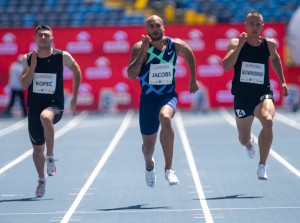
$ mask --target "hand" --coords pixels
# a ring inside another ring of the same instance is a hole
[[[189,84],[190,92],[190,93],[194,93],[199,90],[199,84],[197,80],[193,81],[195,80],[191,80]]]
[[[141,39],[142,43],[142,46],[141,47],[146,50],[148,50],[149,46],[149,43],[153,43],[152,42],[151,38],[147,35],[146,36],[142,35],[142,41]]]
[[[285,82],[284,81],[281,85],[282,91],[282,95],[285,96],[285,97],[289,95],[288,88]]]
[[[247,35],[248,34],[244,32],[240,34],[238,40],[239,38],[239,42],[237,47],[241,49],[244,45],[246,41]]]
[[[33,50],[31,58],[31,65],[29,65],[35,69],[37,64],[37,50]]]
[[[73,115],[76,115],[76,110],[77,98],[73,97],[72,98],[70,103],[71,107],[71,108],[73,112]]]

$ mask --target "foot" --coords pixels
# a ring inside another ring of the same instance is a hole
[[[56,173],[56,167],[55,162],[53,158],[48,158],[46,159],[47,163],[47,174],[50,176],[54,176]]]
[[[246,150],[249,158],[252,159],[254,158],[255,154],[255,149],[253,145],[254,141],[254,137],[252,134],[251,139],[251,144],[252,144],[250,148],[247,148],[246,146]]]
[[[165,172],[165,177],[171,187],[173,185],[178,185],[180,182],[176,175],[175,176],[175,171],[174,171],[171,169],[167,169]]]
[[[45,193],[45,190],[46,180],[38,180],[38,185],[36,191],[36,196],[39,198],[43,197]]]
[[[146,169],[145,172],[145,177],[146,183],[149,187],[153,188],[154,187],[156,182],[155,169],[155,161],[153,157],[152,156],[153,167],[151,171],[150,169],[150,171]]]
[[[260,180],[267,180],[268,178],[266,172],[266,165],[264,164],[259,164],[257,173],[259,181]]]

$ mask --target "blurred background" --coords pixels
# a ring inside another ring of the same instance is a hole
[[[233,107],[233,98],[230,92],[233,70],[225,72],[222,67],[221,62],[226,53],[226,48],[230,39],[238,36],[240,32],[244,31],[243,23],[247,14],[254,10],[258,11],[263,15],[265,24],[262,35],[276,40],[283,65],[285,77],[290,89],[290,97],[282,98],[280,84],[276,75],[271,68],[270,77],[276,105],[283,108],[294,112],[298,110],[300,86],[300,0],[150,0],[26,0],[0,0],[0,112],[4,118],[22,115],[21,100],[17,97],[8,113],[7,108],[11,101],[12,89],[10,82],[10,72],[16,64],[19,56],[27,53],[37,48],[33,38],[35,27],[40,24],[52,26],[54,38],[53,47],[68,51],[76,60],[81,68],[83,78],[79,93],[78,104],[79,111],[85,109],[96,112],[117,112],[131,108],[138,109],[140,89],[138,80],[130,81],[127,77],[126,71],[130,57],[131,49],[135,42],[140,40],[142,34],[146,34],[145,19],[154,14],[163,18],[165,25],[165,35],[184,40],[192,49],[196,58],[197,78],[202,88],[194,95],[189,94],[188,84],[190,77],[187,66],[182,56],[178,56],[176,78],[176,88],[179,96],[178,107],[187,110],[204,112],[221,107]],[[72,93],[72,73],[65,67],[64,76],[64,85],[66,110],[69,110],[69,103]]]

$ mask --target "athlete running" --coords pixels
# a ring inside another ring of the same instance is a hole
[[[176,185],[180,183],[172,167],[173,152],[174,136],[174,132],[171,120],[175,113],[177,104],[177,94],[175,91],[175,81],[176,61],[178,52],[184,56],[189,68],[191,77],[189,85],[191,93],[195,93],[199,88],[196,77],[195,66],[195,59],[192,51],[188,45],[182,40],[177,38],[173,39],[164,35],[164,27],[162,19],[159,16],[153,15],[146,20],[146,25],[147,35],[142,35],[142,40],[136,43],[132,48],[131,57],[127,71],[129,79],[134,80],[137,76],[141,86],[139,114],[140,129],[143,141],[142,149],[144,156],[146,166],[145,175],[146,184],[150,187],[154,187],[156,182],[155,171],[155,162],[153,156],[159,126],[161,123],[160,141],[163,149],[165,160],[165,177],[170,185]]]
[[[239,140],[241,144],[245,146],[247,152],[249,157],[253,158],[255,154],[255,149],[253,145],[253,136],[251,136],[251,127],[255,116],[259,120],[262,125],[262,129],[259,135],[258,142],[260,157],[257,174],[259,180],[267,180],[266,167],[266,162],[271,146],[273,138],[273,118],[275,114],[275,109],[272,90],[270,89],[269,68],[269,58],[270,58],[272,66],[280,81],[283,96],[288,96],[288,91],[283,72],[281,61],[276,49],[277,45],[276,40],[259,36],[264,26],[262,16],[258,11],[253,11],[247,15],[245,23],[246,32],[241,33],[238,38],[233,38],[230,42],[227,49],[227,54],[223,60],[223,67],[225,71],[229,71],[234,66],[234,75],[232,83],[232,93],[234,96],[234,107]]]
[[[76,107],[78,90],[81,80],[81,72],[79,66],[68,52],[52,48],[51,44],[53,41],[53,34],[51,28],[45,25],[39,25],[35,30],[35,34],[34,38],[37,45],[38,49],[23,56],[23,70],[21,80],[22,87],[28,90],[28,97],[27,106],[29,107],[28,118],[28,125],[29,135],[33,148],[33,158],[36,169],[38,173],[38,186],[36,192],[36,197],[43,197],[45,193],[45,186],[47,175],[52,176],[56,174],[56,169],[53,152],[54,142],[54,126],[62,117],[64,109],[63,73],[63,67],[66,66],[73,72],[73,96],[71,100],[71,107],[74,116],[76,113]],[[47,160],[47,172],[44,171],[45,160]],[[47,148],[46,158],[44,153],[45,143]]]

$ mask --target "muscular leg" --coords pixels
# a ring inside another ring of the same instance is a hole
[[[236,117],[236,121],[238,132],[239,135],[238,135],[240,143],[248,148],[250,148],[252,145],[251,140],[250,142],[251,136],[251,128],[254,118],[254,116],[249,116],[243,119],[241,118]]]
[[[154,151],[157,134],[157,132],[151,135],[142,135],[143,141],[142,150],[143,152],[146,165],[146,169],[148,170],[152,170],[153,168],[153,163],[152,158]]]
[[[160,111],[159,118],[161,125],[160,140],[163,150],[165,158],[165,170],[168,169],[172,169],[173,150],[174,140],[174,130],[172,126],[171,120],[173,116],[174,112],[173,108],[167,105],[166,105],[162,107]]]
[[[41,122],[43,126],[44,130],[44,134],[46,143],[47,151],[47,156],[53,156],[54,138],[54,127],[53,123],[54,117],[54,113],[51,109],[47,108],[48,109],[43,110],[40,116]]]
[[[38,173],[39,178],[41,179],[45,178],[45,174],[44,169],[45,161],[44,148],[45,144],[43,145],[33,145],[33,159],[36,169]]]
[[[258,143],[260,150],[260,164],[265,164],[270,150],[273,138],[273,118],[275,114],[275,107],[272,100],[270,99],[266,99],[258,105],[256,107],[254,111],[254,115],[258,118],[261,123],[263,128],[262,129],[259,135],[258,142]]]

